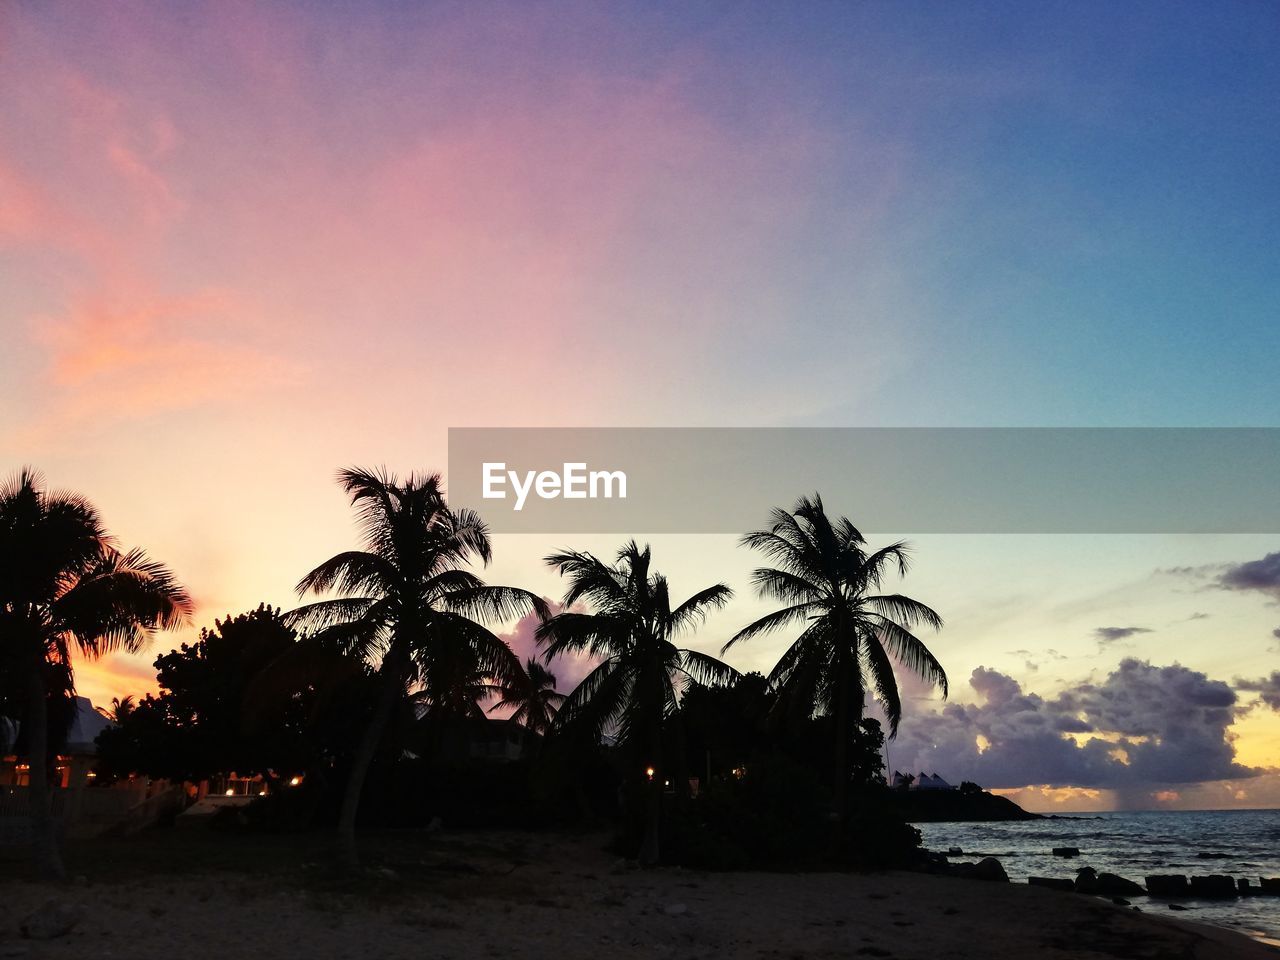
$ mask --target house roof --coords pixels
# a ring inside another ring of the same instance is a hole
[[[96,753],[96,737],[108,727],[113,723],[100,713],[86,697],[76,696],[74,717],[68,735],[65,750],[70,753]]]

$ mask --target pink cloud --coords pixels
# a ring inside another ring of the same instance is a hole
[[[45,350],[51,401],[44,404],[40,421],[27,425],[22,439],[28,441],[46,432],[71,430],[91,420],[96,426],[206,404],[237,404],[270,390],[299,384],[304,378],[304,367],[254,344],[247,334],[254,318],[229,293],[211,292],[186,296],[163,296],[146,289],[135,288],[117,295],[96,294],[79,298],[64,317],[39,317],[28,323],[32,341]]]
[[[563,655],[553,659],[547,666],[557,679],[556,690],[568,696],[598,663],[595,659],[584,655]],[[535,632],[540,621],[535,614],[527,614],[518,621],[511,631],[500,635],[523,663],[532,657],[543,663],[542,649],[535,639]],[[563,609],[556,601],[547,600],[553,614],[558,613]]]

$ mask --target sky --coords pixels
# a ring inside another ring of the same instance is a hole
[[[88,494],[119,538],[170,564],[195,593],[198,626],[265,601],[288,607],[300,575],[353,541],[352,517],[332,477],[344,465],[443,471],[449,426],[1280,426],[1280,98],[1280,10],[1268,3],[835,4],[651,3],[37,4],[0,0],[0,472],[32,463],[56,486]],[[948,625],[929,641],[953,681],[947,704],[914,689],[890,765],[980,781],[1040,810],[1280,805],[1280,541],[1274,536],[918,536],[906,591],[939,609]],[[748,590],[753,558],[726,536],[654,536],[655,561],[685,593],[725,580],[739,596],[689,642],[710,651],[765,608]],[[558,546],[612,553],[621,537],[557,538],[498,536],[490,578],[557,596],[562,588],[539,559]],[[183,638],[164,636],[147,654],[79,665],[79,690],[99,703],[153,686],[152,658]],[[783,639],[733,651],[739,669],[768,669]]]

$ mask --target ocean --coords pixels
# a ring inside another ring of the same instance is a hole
[[[927,849],[945,853],[950,847],[961,847],[966,856],[951,856],[952,862],[975,861],[986,855],[998,857],[1013,882],[1025,882],[1028,875],[1074,879],[1076,870],[1088,866],[1100,873],[1108,871],[1144,884],[1148,874],[1220,874],[1249,878],[1256,885],[1258,877],[1280,877],[1280,810],[1244,810],[1240,811],[1167,811],[1079,814],[1061,818],[1014,822],[917,824]],[[1193,899],[1177,901],[1189,908],[1184,912],[1170,912],[1166,901],[1135,897],[1131,902],[1148,912],[1229,927],[1280,946],[1280,896],[1254,896],[1220,901]],[[1051,849],[1063,846],[1080,848],[1080,856],[1071,860],[1052,856]]]

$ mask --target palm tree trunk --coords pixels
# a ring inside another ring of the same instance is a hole
[[[398,669],[393,668],[384,672],[384,688],[374,714],[364,732],[345,785],[338,825],[338,854],[340,862],[346,869],[356,869],[359,863],[355,832],[356,819],[367,775],[393,710],[403,691]]]
[[[662,761],[661,732],[661,724],[659,720],[652,742],[648,764],[654,770],[654,774],[644,785],[644,831],[639,856],[640,863],[645,866],[656,865],[660,859],[660,834],[662,787],[664,772]]]
[[[33,858],[38,872],[44,878],[59,881],[66,880],[66,875],[59,848],[59,841],[53,816],[48,764],[48,706],[42,664],[32,670],[28,679],[29,707],[28,713],[29,811],[32,833]]]
[[[836,776],[835,793],[836,813],[842,828],[848,821],[849,749],[849,685],[847,676],[842,672],[837,695],[836,724]]]

